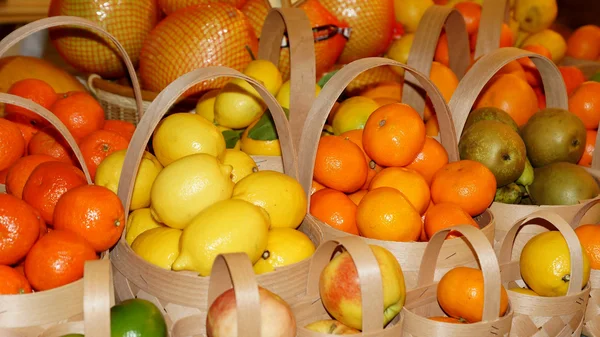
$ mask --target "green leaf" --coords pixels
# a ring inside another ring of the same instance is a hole
[[[324,86],[335,73],[337,73],[338,70],[336,70],[325,74],[325,75],[322,76],[318,83],[318,84],[322,89]]]
[[[230,149],[234,148],[236,144],[239,140],[243,131],[244,130],[223,130],[222,133],[224,137],[226,144],[226,149]]]
[[[274,122],[271,115],[270,111],[267,110],[261,117],[257,123],[254,126],[248,133],[248,137],[255,140],[260,140],[265,141],[274,140],[278,139],[276,130]]]

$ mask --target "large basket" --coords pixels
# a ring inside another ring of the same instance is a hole
[[[512,258],[516,234],[522,227],[533,224],[557,229],[564,237],[569,248],[571,266],[569,287],[566,295],[559,297],[550,297],[534,296],[513,291],[508,291],[508,295],[514,310],[514,315],[511,336],[522,337],[546,336],[551,337],[580,337],[584,321],[584,316],[590,292],[589,282],[582,290],[581,286],[583,278],[583,251],[574,230],[562,217],[551,211],[541,210],[518,220],[509,230],[502,244],[499,257],[502,273],[502,282],[508,286],[517,285],[516,281],[521,281],[519,259],[520,253],[516,258]]]
[[[552,61],[542,56],[511,47],[498,49],[485,55],[475,63],[459,84],[449,104],[455,124],[456,130],[455,134],[458,138],[462,134],[465,123],[473,105],[482,89],[498,70],[511,61],[524,57],[530,57],[535,64],[540,73],[546,93],[548,107],[568,109],[568,101],[565,86],[559,71]],[[500,248],[499,244],[516,221],[541,209],[549,210],[563,217],[566,221],[570,222],[575,214],[579,211],[586,200],[577,205],[555,206],[517,205],[494,202],[490,208],[494,215],[496,222],[495,249],[498,253]],[[526,242],[536,234],[546,230],[545,228],[538,226],[527,226],[520,231],[516,239],[513,254],[517,256]],[[600,179],[600,156],[595,156],[591,168],[585,169],[597,179]],[[586,215],[586,218],[595,223],[600,219],[600,209],[595,209]],[[596,145],[600,145],[600,137]]]

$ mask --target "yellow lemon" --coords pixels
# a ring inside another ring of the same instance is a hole
[[[150,206],[150,192],[153,184],[157,176],[163,167],[156,157],[146,150],[143,155],[135,181],[133,191],[130,208],[131,210],[135,210]],[[109,189],[117,194],[119,181],[125,157],[126,149],[114,152],[104,159],[98,166],[95,178],[95,184]]]
[[[519,26],[521,30],[533,33],[539,32],[550,27],[556,18],[558,11],[556,0],[518,0],[514,10],[514,19],[519,22]]]
[[[179,243],[182,232],[182,230],[165,227],[161,227],[159,228],[149,229],[138,236],[133,242],[131,246],[132,250],[144,260],[161,268],[166,269],[171,269],[172,265],[179,255]]]
[[[523,294],[534,296],[540,296],[532,290],[527,288],[524,288],[516,287],[514,288],[509,288],[509,291],[511,291]]]
[[[195,110],[196,114],[203,117],[212,123],[214,120],[214,105],[216,97],[220,90],[216,89],[209,91],[203,95],[202,95],[197,104]]]
[[[278,139],[272,140],[257,140],[253,139],[248,136],[249,131],[255,126],[258,121],[251,123],[242,134],[240,141],[241,143],[241,150],[250,155],[254,155],[273,156],[281,156],[281,151],[280,144]]]
[[[536,44],[540,44],[545,47],[550,51],[552,57],[552,61],[558,64],[564,57],[566,53],[567,47],[566,41],[560,34],[553,30],[549,29],[545,29],[537,33],[532,34],[525,39],[522,45],[524,47],[530,45]]]
[[[394,5],[396,21],[400,22],[404,28],[407,33],[412,33],[416,31],[419,23],[423,15],[428,8],[434,5],[434,2],[431,0],[395,0]]]
[[[333,130],[335,135],[339,135],[347,131],[358,129],[363,129],[368,118],[380,105],[372,99],[361,96],[354,96],[343,101],[337,110],[332,123]]]
[[[164,167],[179,159],[188,155],[199,153],[205,153],[217,157],[221,159],[226,147],[224,138],[222,134],[215,125],[199,115],[188,113],[175,113],[161,120],[153,134],[152,144],[156,157]]]
[[[225,136],[225,132],[228,131],[226,132],[234,131],[230,128],[225,127],[218,125],[217,124],[217,129],[222,133],[226,141],[226,145],[228,145],[227,143],[227,139]],[[241,146],[241,143],[240,138],[238,138],[235,144],[231,149],[240,150]],[[228,146],[227,148],[229,148]]]
[[[570,271],[571,263],[567,243],[559,231],[549,231],[537,235],[527,242],[522,251],[520,258],[520,270],[523,280],[531,290],[541,296],[551,297],[562,296],[566,295],[571,278]],[[590,274],[590,264],[586,252],[581,247],[583,256],[583,281],[581,285],[582,289],[587,284]]]
[[[182,229],[199,213],[207,207],[217,202],[231,197],[234,183],[231,179],[232,166],[224,165],[215,157],[207,154],[194,154],[179,159],[163,169],[156,178],[151,191],[151,204],[152,216],[159,222],[173,228]]]
[[[410,50],[412,46],[414,39],[414,33],[409,33],[404,35],[399,39],[393,41],[386,54],[386,57],[399,62],[405,64],[407,63]],[[392,67],[392,70],[403,76],[405,69],[397,67]]]
[[[325,124],[322,131],[321,136],[327,136],[334,135],[333,128],[332,126]]]
[[[198,272],[202,276],[210,276],[213,262],[217,255],[227,253],[241,252],[247,254],[253,264],[260,258],[267,245],[267,238],[269,226],[269,217],[265,210],[246,201],[233,199],[228,199],[214,204],[198,214],[183,231],[180,244],[181,251],[179,256],[172,266],[172,270],[186,270]]]
[[[223,164],[232,166],[232,171],[231,173],[233,182],[236,183],[243,178],[254,172],[258,172],[258,168],[254,160],[247,154],[239,150],[227,149],[223,160]]]
[[[297,263],[311,257],[315,250],[315,245],[306,234],[297,230],[289,228],[273,228],[268,232],[267,246],[260,259],[254,265],[254,269],[255,273],[260,274],[273,271],[277,268]]]
[[[258,59],[250,62],[246,67],[243,72],[246,75],[261,82],[264,86],[272,95],[276,95],[280,89],[282,85],[282,76],[278,68],[271,61]]]
[[[125,238],[127,243],[131,245],[136,238],[141,234],[146,231],[151,229],[165,227],[165,226],[158,222],[152,217],[150,208],[142,208],[134,211],[129,214],[127,223],[126,228],[126,233]]]
[[[238,182],[235,186],[233,190],[232,198],[244,200],[263,208],[268,212],[271,220],[271,226],[274,228],[297,228],[301,223],[307,211],[307,197],[301,185],[296,180],[285,174],[274,171],[266,170],[250,174]]]
[[[280,105],[284,108],[289,110],[290,106],[291,81],[289,80],[285,82],[284,82],[276,96],[276,98]],[[321,88],[317,83],[315,86],[315,98],[320,93],[321,89]]]

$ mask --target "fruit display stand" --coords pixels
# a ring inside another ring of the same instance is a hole
[[[513,258],[515,238],[522,227],[543,224],[550,228],[554,227],[559,231],[566,241],[570,256],[570,277],[567,295],[555,297],[534,296],[509,290],[508,294],[514,313],[511,336],[525,337],[542,335],[552,337],[579,337],[582,331],[585,312],[590,292],[590,286],[589,282],[582,290],[581,285],[583,281],[583,252],[577,236],[569,224],[557,213],[547,210],[543,210],[530,214],[517,221],[509,230],[501,246],[499,258],[502,274],[502,283],[509,286],[521,280],[519,257]]]
[[[356,334],[358,336],[380,337],[399,336],[401,332],[400,315],[392,320],[385,329],[382,329],[384,300],[382,275],[376,258],[369,245],[358,237],[346,236],[327,241],[318,247],[311,260],[307,281],[306,292],[299,303],[291,306],[296,317],[297,323],[298,337],[310,337],[329,336],[325,334],[311,331],[304,327],[308,324],[323,319],[331,319],[322,303],[319,293],[319,281],[322,271],[333,257],[334,253],[343,247],[349,253],[355,266],[360,281],[362,305],[362,333]]]
[[[414,76],[427,93],[432,102],[438,117],[440,127],[441,143],[447,151],[451,162],[459,160],[457,141],[453,124],[448,107],[438,90],[426,76],[409,66],[384,58],[365,58],[348,64],[336,73],[322,90],[311,109],[303,130],[303,137],[300,147],[300,181],[306,191],[310,191],[311,184],[313,177],[314,163],[321,130],[333,105],[349,82],[361,73],[369,69],[384,65],[401,67]],[[413,288],[416,284],[421,258],[428,243],[423,242],[402,242],[386,241],[364,238],[367,243],[381,246],[391,251],[401,264],[408,290]],[[460,265],[476,265],[476,258],[467,243],[461,238],[450,240],[442,249],[436,272],[436,277],[440,277],[452,267]],[[489,209],[475,219],[485,236],[492,242],[495,230],[494,217]],[[309,214],[307,218],[310,222],[319,226],[322,230],[326,240],[352,235],[334,228],[320,221],[315,217]]]
[[[498,70],[510,62],[523,57],[530,57],[540,72],[546,94],[548,107],[568,109],[567,96],[564,82],[557,67],[548,59],[537,54],[531,53],[515,48],[510,47],[495,50],[485,55],[474,64],[472,68],[460,82],[449,104],[453,117],[456,129],[455,136],[460,137],[467,118],[479,94],[486,84]],[[490,209],[494,215],[496,224],[495,241],[495,249],[498,253],[500,247],[500,243],[509,230],[517,220],[522,218],[541,209],[550,210],[560,215],[567,221],[571,221],[573,217],[581,208],[586,201],[582,201],[579,205],[549,206],[525,205],[518,205],[495,202],[491,205]],[[540,226],[528,226],[518,233],[513,251],[514,256],[518,255],[527,241],[536,234],[546,230]],[[600,178],[600,173],[597,169],[600,165],[600,158],[595,156],[591,169],[585,168],[596,179]],[[590,219],[600,219],[600,210],[594,210],[585,216]]]
[[[8,295],[0,296],[0,308],[6,307],[8,311],[3,311],[0,317],[0,335],[4,337],[60,337],[67,334],[84,334],[89,337],[110,337],[110,308],[114,303],[114,297],[112,285],[111,264],[107,259],[93,261],[86,261],[84,269],[84,277],[78,287],[64,287],[51,291],[27,295]],[[42,319],[54,320],[53,324],[49,323],[39,325]],[[20,327],[4,328],[11,323],[18,323]],[[69,317],[68,322],[60,317]]]
[[[205,319],[209,277],[201,277],[195,272],[179,272],[163,269],[147,262],[137,255],[126,242],[124,230],[122,238],[111,253],[111,260],[115,268],[114,274],[116,296],[120,301],[136,297],[149,300],[163,310],[170,330],[179,319],[190,316],[203,323]],[[296,179],[298,175],[298,161],[290,125],[282,108],[275,99],[259,82],[232,69],[223,67],[210,67],[195,70],[177,79],[164,89],[151,104],[138,125],[126,154],[121,175],[118,194],[128,212],[132,196],[134,180],[147,143],[156,127],[176,99],[188,89],[198,83],[214,78],[222,77],[239,78],[247,81],[259,92],[272,114],[279,136],[282,151],[283,165],[286,174]],[[308,272],[309,260],[304,261],[278,269],[272,272],[256,276],[259,285],[279,295],[290,304],[294,303],[297,296],[304,292]],[[322,239],[322,231],[306,217],[299,228],[318,246]]]
[[[499,264],[494,252],[492,246],[482,232],[470,226],[460,225],[438,231],[430,240],[422,258],[417,287],[407,293],[406,303],[402,311],[402,332],[404,337],[415,337],[438,336],[443,337],[466,336],[509,336],[513,314],[512,306],[509,301],[508,310],[504,315],[499,318],[500,296],[501,281]],[[435,321],[428,318],[435,316],[445,316],[437,300],[437,292],[438,282],[434,281],[435,264],[444,245],[450,241],[444,238],[452,231],[460,232],[476,252],[481,270],[483,274],[484,294],[482,321],[468,324],[459,324]]]

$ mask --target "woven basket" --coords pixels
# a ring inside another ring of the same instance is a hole
[[[361,287],[362,311],[362,333],[355,336],[383,337],[400,336],[401,332],[400,315],[396,316],[385,329],[382,327],[384,320],[383,314],[384,310],[383,282],[377,259],[366,242],[357,237],[348,236],[324,242],[317,250],[313,256],[308,274],[306,292],[300,302],[292,306],[297,322],[298,337],[323,337],[332,335],[315,332],[307,329],[306,325],[322,319],[331,319],[322,303],[319,292],[319,281],[321,273],[333,257],[336,251],[343,247],[351,256],[356,268]]]
[[[500,68],[512,61],[524,57],[530,57],[540,72],[546,93],[548,107],[568,109],[568,101],[565,86],[559,71],[552,61],[542,56],[511,47],[498,49],[487,54],[477,61],[460,82],[449,104],[455,124],[456,129],[455,136],[461,135],[467,118],[476,99],[485,85]],[[553,206],[517,205],[494,202],[490,208],[495,217],[496,223],[495,248],[498,253],[500,243],[508,231],[518,219],[522,218],[541,209],[551,210],[563,217],[569,223],[586,201],[582,201],[577,205]],[[546,229],[539,226],[527,226],[520,231],[517,237],[513,251],[514,256],[518,256],[524,245],[530,238]],[[600,179],[600,156],[595,156],[591,168],[586,170],[596,178]],[[600,221],[600,209],[595,209],[587,214],[587,219],[594,219],[594,223]],[[600,145],[600,137],[596,145]]]
[[[442,337],[477,336],[484,337],[509,336],[513,312],[510,302],[507,312],[501,317],[499,317],[501,279],[500,274],[500,268],[491,244],[482,233],[471,226],[461,225],[439,231],[431,238],[421,261],[421,266],[419,274],[418,286],[407,293],[406,304],[402,310],[403,322],[402,332],[404,337],[427,337],[431,336]],[[435,263],[444,244],[450,242],[445,239],[448,233],[454,230],[462,233],[477,254],[484,281],[484,300],[482,322],[467,324],[457,324],[434,321],[426,318],[436,316],[446,316],[437,301],[437,290],[438,282],[434,282]]]
[[[510,336],[521,337],[535,337],[539,336],[556,337],[580,337],[583,326],[585,312],[590,292],[590,287],[589,283],[581,290],[583,275],[583,253],[578,239],[573,229],[559,214],[546,210],[541,210],[518,220],[509,230],[501,246],[499,258],[502,274],[502,282],[509,287],[516,284],[516,281],[522,281],[520,273],[519,256],[512,259],[516,234],[522,227],[534,224],[557,229],[564,237],[569,248],[571,266],[569,287],[566,295],[559,297],[549,297],[535,296],[509,291],[508,295],[514,311],[514,317]]]

